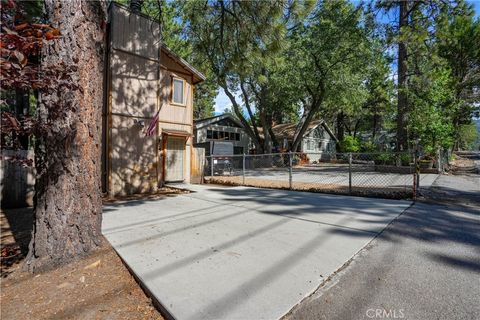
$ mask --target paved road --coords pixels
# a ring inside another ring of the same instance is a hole
[[[354,259],[351,264],[329,281],[318,291],[295,308],[286,318],[291,319],[313,320],[326,319],[409,319],[480,319],[480,210],[473,207],[435,205],[424,203],[417,203],[406,211],[375,240]]]
[[[205,185],[191,187],[197,192],[154,201],[135,201],[105,206],[103,218],[103,232],[112,245],[141,281],[162,305],[166,311],[178,319],[278,319],[304,298],[309,295],[331,274],[340,267],[367,244],[396,217],[412,203],[405,201],[362,198],[280,190]]]
[[[434,201],[445,203],[461,204],[466,205],[464,204],[480,207],[480,175],[474,174],[468,175],[439,175],[430,187],[426,188],[422,188],[421,193],[427,199]]]

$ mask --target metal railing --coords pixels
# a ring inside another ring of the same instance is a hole
[[[205,182],[224,184],[309,191],[394,198],[411,198],[415,196],[419,188],[420,178],[419,174],[420,164],[413,153],[338,153],[316,152],[296,153],[283,153],[252,155],[243,155],[207,156],[205,166]]]

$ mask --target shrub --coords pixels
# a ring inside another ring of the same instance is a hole
[[[378,151],[378,146],[374,143],[371,141],[366,141],[362,143],[360,147],[361,151],[364,152],[368,153]]]
[[[395,163],[395,156],[394,154],[386,153],[382,153],[380,154],[376,154],[374,158],[375,164],[380,165],[391,165]]]
[[[345,138],[341,141],[340,142],[340,148],[342,152],[358,152],[360,149],[360,141],[358,140],[359,139],[352,136],[348,135],[344,137]]]
[[[401,154],[400,157],[401,161],[401,165],[404,166],[409,166],[411,162],[413,162],[412,156],[409,154]]]

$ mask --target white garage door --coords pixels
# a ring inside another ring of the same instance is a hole
[[[169,182],[176,181],[184,181],[184,165],[185,143],[185,138],[168,137],[167,144],[167,148],[166,157],[167,155],[166,164],[166,172],[165,181]]]

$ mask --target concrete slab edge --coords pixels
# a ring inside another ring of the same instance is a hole
[[[194,193],[197,192],[190,189],[179,187],[174,185],[166,184],[165,183],[165,187],[177,190],[186,192],[187,193]]]
[[[161,314],[166,320],[176,320],[176,319],[167,307],[166,307],[159,301],[148,287],[136,273],[133,270],[129,265],[123,258],[119,252],[112,246],[116,253],[119,258],[140,287],[143,290],[147,297],[151,299],[153,305]]]

